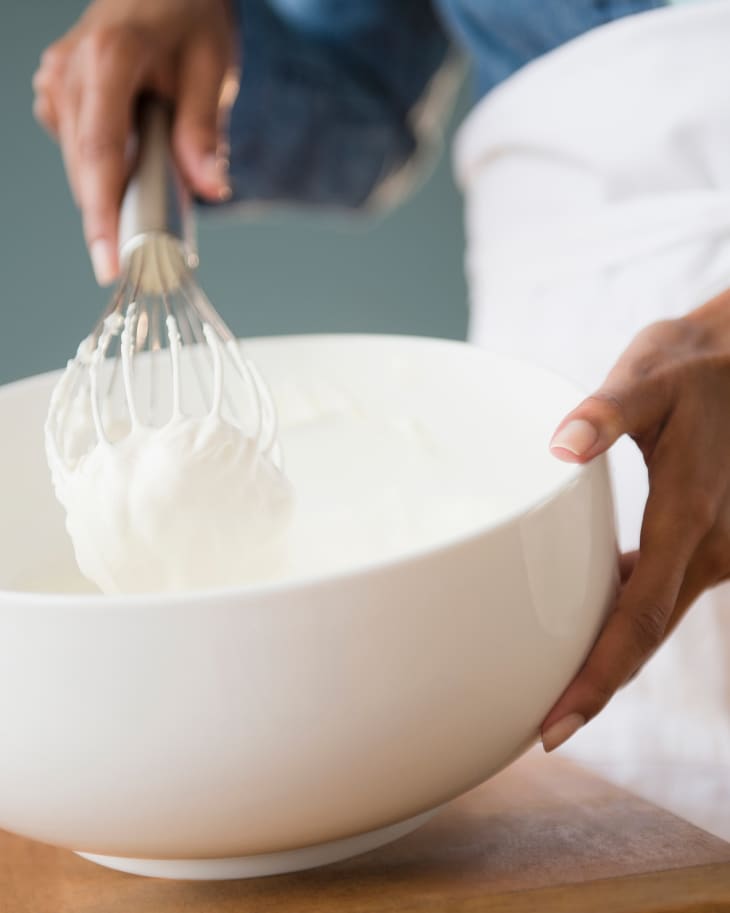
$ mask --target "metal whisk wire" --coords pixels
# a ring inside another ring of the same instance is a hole
[[[255,440],[259,451],[280,462],[275,409],[269,390],[254,365],[245,358],[236,339],[196,281],[194,273],[197,257],[193,251],[187,196],[173,165],[169,150],[169,112],[159,100],[147,98],[140,103],[137,165],[125,193],[120,220],[120,254],[124,270],[110,303],[86,342],[85,352],[96,368],[91,373],[89,395],[99,435],[113,442],[135,423],[157,425],[184,414],[201,415],[217,411]]]

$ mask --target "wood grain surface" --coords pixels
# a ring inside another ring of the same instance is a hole
[[[730,844],[589,774],[558,757],[532,752],[484,785],[453,802],[418,831],[390,845],[354,859],[304,873],[232,882],[173,882],[122,874],[101,868],[68,852],[0,832],[0,913],[374,913],[482,913],[730,913]]]

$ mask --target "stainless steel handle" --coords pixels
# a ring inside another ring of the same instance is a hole
[[[119,250],[121,262],[125,262],[133,250],[149,236],[163,234],[174,237],[181,243],[186,259],[194,259],[194,247],[189,194],[172,159],[170,139],[172,114],[170,106],[158,98],[147,95],[140,98],[137,110],[137,137],[138,145],[136,162],[125,191],[120,212],[119,229]]]

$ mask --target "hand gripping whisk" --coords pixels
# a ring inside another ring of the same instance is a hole
[[[70,465],[98,442],[116,442],[138,424],[159,427],[179,416],[220,416],[254,440],[258,451],[280,465],[275,413],[270,393],[253,364],[244,357],[233,335],[197,283],[193,272],[198,260],[193,247],[189,201],[170,154],[170,112],[161,101],[146,97],[138,108],[138,152],[136,166],[126,190],[120,215],[120,256],[123,272],[110,304],[92,333],[83,341],[53,399],[47,427],[59,452]],[[89,428],[74,428],[73,416],[80,397],[86,399],[93,418],[93,440]]]

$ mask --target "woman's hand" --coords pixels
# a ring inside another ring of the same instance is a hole
[[[639,334],[619,360],[600,389],[563,419],[550,445],[560,459],[584,463],[606,450],[623,434],[629,434],[640,448],[648,469],[650,490],[643,519],[639,551],[622,557],[623,584],[616,604],[586,662],[546,718],[541,729],[545,750],[552,750],[603,709],[616,690],[630,680],[682,618],[689,606],[704,590],[730,576],[730,290],[681,319],[654,323]]]
[[[60,143],[72,194],[82,213],[84,233],[98,282],[104,286],[118,274],[117,233],[118,214],[129,165],[129,144],[135,98],[142,90],[151,90],[174,101],[173,149],[180,170],[194,192],[212,201],[227,196],[226,162],[219,145],[219,102],[226,73],[234,62],[234,31],[227,0],[94,0],[75,26],[45,51],[33,80],[35,94],[34,115]]]

